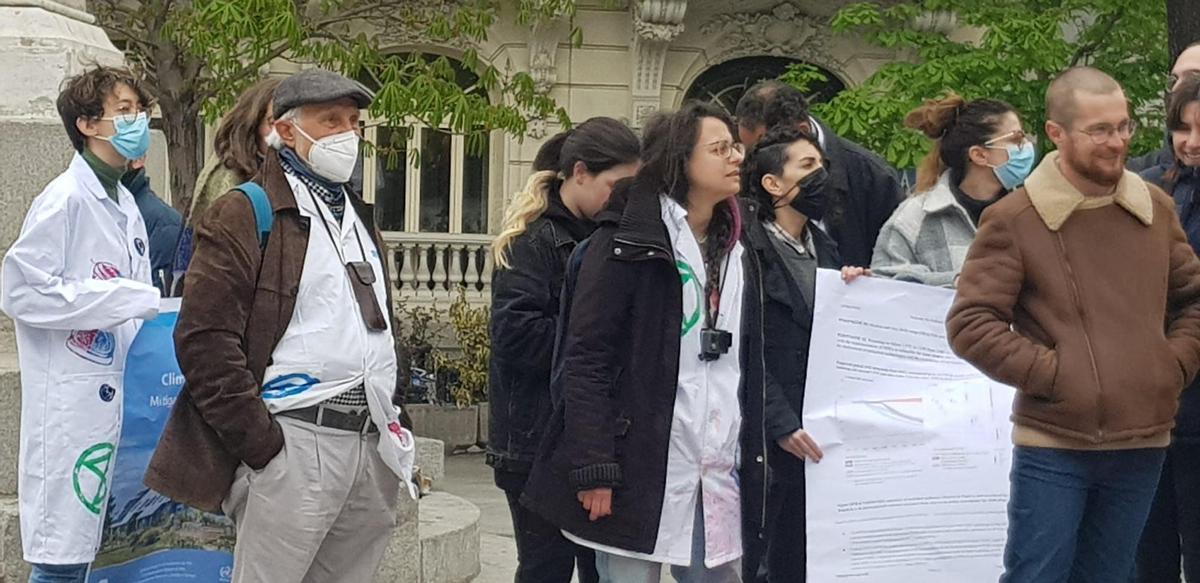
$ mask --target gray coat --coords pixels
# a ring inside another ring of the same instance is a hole
[[[910,197],[901,204],[882,228],[873,253],[871,268],[874,275],[941,287],[953,287],[977,230],[966,211],[957,201],[949,185],[949,172],[940,177],[936,185],[928,191]]]

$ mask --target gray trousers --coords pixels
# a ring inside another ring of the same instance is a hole
[[[295,419],[277,416],[286,443],[280,453],[258,472],[242,464],[222,508],[236,525],[237,539],[234,555],[233,583],[371,583],[395,527],[400,480],[383,462],[377,450],[379,434],[366,435],[323,427]]]

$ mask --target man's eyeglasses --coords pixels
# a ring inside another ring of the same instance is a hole
[[[729,141],[730,140],[719,140],[705,145],[708,151],[723,159],[730,160],[735,152],[740,156],[745,156],[745,148],[743,144]]]
[[[1089,136],[1093,144],[1099,145],[1108,142],[1115,135],[1126,141],[1130,139],[1136,131],[1137,126],[1135,120],[1129,120],[1116,126],[1106,124],[1081,130],[1076,130]]]

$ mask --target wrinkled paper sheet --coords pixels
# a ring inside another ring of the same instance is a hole
[[[955,294],[950,290],[878,278],[861,278],[847,286],[835,270],[819,271],[803,418],[803,423],[826,454],[821,462],[806,466],[808,583],[893,583],[897,582],[950,583],[998,580],[1006,536],[1012,425],[1009,419],[1014,389],[991,381],[952,353],[947,342],[944,320]]]

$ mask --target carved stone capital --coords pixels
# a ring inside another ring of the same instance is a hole
[[[770,9],[758,12],[735,12],[716,15],[701,26],[700,31],[707,37],[715,38],[716,52],[714,61],[723,61],[743,56],[770,55],[819,62],[830,60],[828,49],[827,22],[823,19],[806,14],[798,3],[788,0],[776,5]]]
[[[675,39],[684,29],[683,22],[687,6],[687,0],[637,0],[633,6],[633,21],[636,38],[652,41],[669,42]]]
[[[632,95],[630,118],[635,127],[640,127],[645,119],[661,106],[662,73],[669,44],[684,31],[683,22],[687,7],[687,0],[636,0],[633,4],[633,40],[631,49],[632,69],[631,89]]]
[[[556,63],[558,44],[565,28],[564,22],[560,19],[539,22],[532,27],[529,43],[529,72],[534,81],[536,90],[544,94],[548,93],[556,82],[557,72]]]

